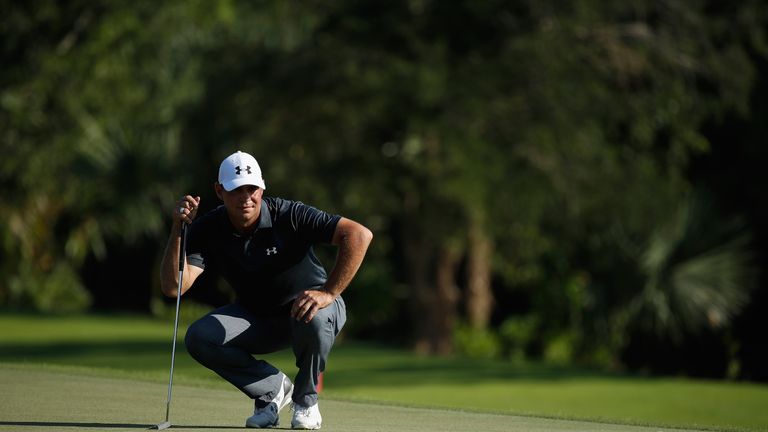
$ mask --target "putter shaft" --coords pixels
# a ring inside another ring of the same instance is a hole
[[[177,339],[181,296],[183,284],[183,274],[185,262],[186,232],[187,224],[182,222],[181,231],[181,241],[179,255],[179,270],[177,294],[175,312],[174,327],[172,343],[172,350],[167,399],[165,421],[156,426],[157,430],[162,430],[170,427],[171,424],[169,420],[170,408],[172,397],[172,392],[175,358],[176,343]]]

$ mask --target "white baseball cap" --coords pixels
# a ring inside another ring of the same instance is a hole
[[[261,188],[266,189],[261,170],[255,158],[247,153],[237,151],[223,160],[220,166],[218,181],[226,191],[231,191],[243,185],[253,185]]]

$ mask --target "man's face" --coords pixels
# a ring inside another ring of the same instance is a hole
[[[221,184],[216,183],[215,187],[217,195],[223,202],[232,223],[236,228],[241,229],[249,228],[257,224],[260,214],[263,189],[253,185],[244,185],[230,191],[226,191]]]

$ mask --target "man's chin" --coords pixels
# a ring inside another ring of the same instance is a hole
[[[240,228],[247,228],[251,226],[258,221],[256,217],[253,210],[247,211],[239,210],[235,212],[229,214],[232,224]]]

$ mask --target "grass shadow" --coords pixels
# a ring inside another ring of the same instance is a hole
[[[428,357],[418,356],[404,350],[352,342],[348,342],[333,348],[325,381],[337,389],[359,386],[360,384],[385,386],[432,384],[466,384],[515,380],[560,380],[608,377],[612,375],[604,371],[539,364],[516,364],[500,360],[475,359],[456,357]],[[167,368],[171,345],[170,341],[150,341],[132,340],[113,342],[108,341],[4,344],[0,349],[0,362],[26,362],[114,368],[136,371],[161,371]],[[178,343],[177,348],[177,366],[182,373],[197,376],[210,376],[208,370],[197,364],[187,353],[183,343]],[[290,374],[295,370],[293,354],[288,350],[261,357]]]

